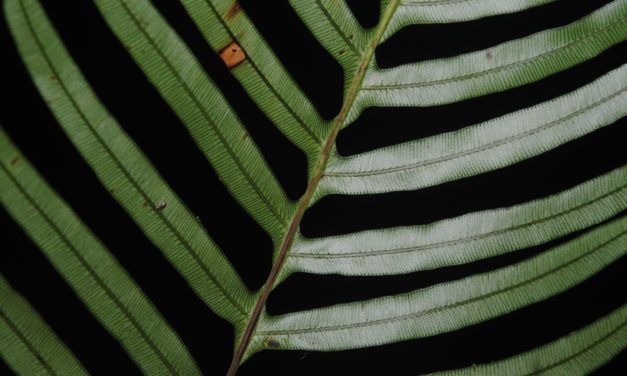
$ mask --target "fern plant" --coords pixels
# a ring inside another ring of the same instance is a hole
[[[261,289],[251,292],[200,222],[98,98],[59,38],[38,0],[4,0],[5,15],[22,58],[39,91],[65,133],[111,195],[158,248],[209,309],[234,326],[235,342],[229,376],[254,353],[267,350],[332,351],[374,346],[440,334],[483,322],[541,301],[574,287],[627,253],[627,217],[616,216],[627,208],[627,167],[622,166],[562,192],[514,206],[475,212],[425,225],[380,229],[320,238],[304,238],[299,229],[305,211],[325,196],[374,194],[421,189],[502,168],[543,153],[615,122],[627,113],[627,64],[576,90],[540,104],[463,129],[347,157],[338,154],[335,141],[339,133],[369,107],[432,106],[460,101],[531,83],[585,61],[627,38],[627,0],[615,0],[575,22],[498,45],[491,49],[380,70],[373,57],[377,47],[402,28],[411,24],[460,22],[529,9],[552,0],[491,0],[457,1],[382,0],[378,26],[364,30],[344,2],[328,0],[293,0],[289,3],[325,49],[339,62],[346,77],[341,110],[332,120],[325,120],[292,78],[236,0],[180,0],[208,43],[274,125],[307,156],[308,185],[299,200],[290,200],[234,110],[183,41],[148,0],[94,0],[104,20],[182,123],[232,196],[269,235],[274,245],[272,269]],[[106,247],[38,173],[3,130],[0,134],[1,196],[4,207],[51,262],[95,318],[117,340],[145,375],[193,375],[202,373],[180,337]],[[582,234],[516,264],[406,293],[272,316],[264,308],[272,290],[296,272],[378,277],[465,264],[542,244],[578,231]],[[446,375],[587,374],[611,359],[627,346],[627,306],[623,306],[573,334],[499,362],[440,373]],[[32,307],[3,277],[0,281],[0,351],[5,362],[18,374],[87,375],[87,369]]]

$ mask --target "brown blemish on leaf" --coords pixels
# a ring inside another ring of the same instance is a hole
[[[277,339],[271,338],[270,338],[267,343],[270,348],[279,348],[281,344],[280,343]]]
[[[233,19],[236,15],[240,13],[242,8],[238,2],[239,1],[234,1],[233,5],[230,8],[225,17],[227,21]]]
[[[345,53],[345,50],[340,50],[339,53],[339,55],[341,55]]]
[[[158,211],[160,211],[164,209],[167,205],[168,204],[164,201],[162,201],[154,207]]]
[[[147,207],[148,206],[148,202],[143,202],[142,207]]]
[[[242,136],[241,139],[243,141],[244,141],[248,138],[249,134],[247,131],[244,131]]]
[[[52,80],[56,80],[57,78],[54,74],[52,75],[50,75],[50,79]]]
[[[354,35],[351,34],[349,37],[349,40],[353,40],[354,39]]]
[[[486,53],[486,58],[489,62],[490,61],[493,59],[493,52],[490,50],[489,49]]]
[[[117,189],[113,188],[109,190],[110,193],[114,193],[116,190]]]
[[[13,158],[10,162],[10,166],[13,166],[19,161],[20,157],[21,156],[17,156]]]
[[[130,45],[126,45],[127,50],[131,50],[133,47],[133,46],[129,44]]]
[[[235,42],[232,42],[220,51],[220,56],[223,61],[227,66],[228,68],[232,68],[242,63],[246,59],[246,55],[244,51],[240,45]]]

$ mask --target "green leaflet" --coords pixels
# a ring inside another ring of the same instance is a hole
[[[424,23],[442,23],[466,21],[491,16],[516,12],[555,1],[556,0],[511,0],[507,1],[499,0],[475,0],[471,1],[465,0],[402,0],[399,8],[391,22],[383,38],[384,41],[403,27],[408,25]]]
[[[431,106],[462,100],[504,90],[537,80],[591,58],[613,45],[626,39],[627,35],[627,1],[617,0],[607,5],[578,21],[563,27],[544,31],[527,37],[502,44],[489,49],[490,54],[485,51],[479,51],[450,58],[407,64],[393,69],[379,70],[374,66],[370,67],[356,102],[347,118],[347,122],[354,120],[362,109],[371,106]]]
[[[372,230],[340,236],[314,239],[297,238],[282,274],[282,279],[297,271],[324,274],[335,273],[347,275],[382,275],[403,273],[467,263],[536,245],[598,223],[617,214],[627,206],[627,165],[555,195],[510,207],[476,212],[426,225]]]
[[[89,309],[122,345],[145,373],[155,375],[176,374],[199,375],[200,371],[179,338],[117,261],[68,206],[52,191],[5,135],[4,131],[0,131],[0,187],[0,199],[7,210],[40,248]]]
[[[85,369],[61,340],[55,334],[21,295],[12,288],[2,275],[0,275],[0,355],[16,373],[27,375],[88,375]]]
[[[623,305],[610,314],[583,328],[553,342],[519,355],[493,363],[473,366],[468,368],[432,374],[434,376],[469,376],[492,375],[506,375],[517,376],[541,374],[546,375],[556,375],[583,376],[594,370],[611,359],[627,346],[625,339],[627,335],[627,305]]]
[[[201,298],[217,313],[237,326],[244,326],[253,302],[253,297],[197,219],[164,181],[143,153],[98,100],[62,44],[38,3],[32,0],[10,0],[6,2],[11,29],[19,43],[20,51],[28,69],[42,95],[70,139],[93,169],[102,183],[141,227],[149,238],[156,244],[187,280]],[[167,205],[163,211],[156,208],[162,201]]]
[[[506,166],[540,154],[616,121],[627,114],[627,65],[623,65],[580,89],[547,102],[460,130],[384,148],[345,158],[336,153],[332,155],[318,190],[317,196],[336,193],[345,194],[369,194],[422,188],[474,175]]]
[[[252,353],[262,348],[277,348],[273,344],[279,343],[281,348],[326,351],[372,346],[409,339],[434,335],[477,323],[512,311],[542,300],[567,289],[586,279],[627,253],[627,217],[623,217],[525,261],[500,269],[404,294],[292,313],[274,317],[263,315],[248,352]]]

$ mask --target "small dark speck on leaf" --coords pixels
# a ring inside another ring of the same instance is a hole
[[[167,205],[168,204],[164,201],[161,201],[160,203],[155,206],[155,209],[159,211],[163,210]]]
[[[345,50],[340,50],[339,53],[339,55],[341,55],[345,53]]]
[[[147,207],[148,206],[148,202],[143,202],[142,207]]]
[[[493,58],[493,52],[490,50],[489,49],[486,53],[486,59],[488,60],[492,60]]]
[[[19,161],[20,157],[21,156],[17,156],[13,158],[10,162],[10,166],[13,166]]]
[[[351,34],[349,37],[350,40],[353,40],[354,39],[354,35]]]
[[[57,78],[54,74],[50,76],[50,79],[53,80],[57,80],[55,79]]]
[[[280,342],[277,340],[273,338],[272,338],[268,340],[268,346],[272,348],[279,348],[280,346]]]
[[[248,132],[244,131],[242,135],[241,140],[244,141],[248,138],[249,135]]]

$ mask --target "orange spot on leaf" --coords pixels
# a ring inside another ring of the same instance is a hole
[[[220,51],[220,56],[224,63],[230,68],[234,67],[242,63],[246,59],[246,55],[243,49],[235,42],[233,42]]]

